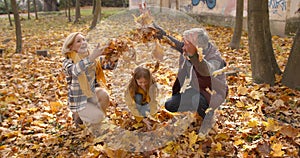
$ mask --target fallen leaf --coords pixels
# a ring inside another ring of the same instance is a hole
[[[282,147],[283,147],[281,143],[276,144],[278,143],[276,143],[271,146],[272,149],[271,154],[276,157],[282,157],[283,156],[285,152],[283,150],[282,152]]]

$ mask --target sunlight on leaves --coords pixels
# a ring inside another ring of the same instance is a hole
[[[281,143],[276,144],[278,143],[276,143],[271,146],[272,149],[271,154],[276,157],[280,157],[284,155],[284,154],[286,152],[282,151],[282,147],[283,147]]]

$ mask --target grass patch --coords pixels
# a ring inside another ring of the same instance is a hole
[[[81,10],[81,17],[78,23],[74,24],[75,16],[74,8],[71,11],[71,22],[69,22],[68,18],[65,13],[65,9],[58,12],[38,12],[38,21],[35,18],[34,12],[31,16],[31,19],[27,19],[27,14],[20,14],[22,37],[23,48],[24,52],[34,53],[36,49],[37,50],[45,49],[49,50],[53,52],[59,52],[62,44],[61,40],[67,35],[71,32],[76,32],[78,31],[87,34],[93,18],[92,11],[92,7],[82,7]],[[0,20],[0,48],[5,48],[5,52],[13,53],[15,46],[15,31],[14,27],[9,26],[8,15],[1,15]],[[126,8],[102,8],[102,20],[108,17],[121,11],[126,10]],[[12,13],[11,15],[12,22],[14,26],[14,23]]]

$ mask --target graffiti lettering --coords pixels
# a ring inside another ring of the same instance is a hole
[[[270,9],[271,12],[272,10],[273,14],[280,14],[278,13],[279,9],[280,6],[281,10],[281,11],[285,11],[286,9],[286,0],[269,0],[269,4],[268,5]]]
[[[181,8],[183,8],[185,12],[191,12],[193,8],[193,5],[189,4],[186,6],[181,6]]]
[[[200,2],[202,2],[207,5],[207,6],[209,9],[213,9],[216,5],[216,0],[192,0],[192,4],[193,6],[197,6]]]

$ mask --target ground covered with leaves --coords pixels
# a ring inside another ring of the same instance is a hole
[[[243,32],[240,50],[232,50],[228,47],[233,32],[233,28],[228,28],[199,24],[195,20],[184,14],[172,11],[152,12],[156,22],[172,35],[180,39],[183,30],[195,27],[204,27],[209,33],[212,41],[220,50],[227,64],[229,94],[225,102],[216,113],[215,120],[216,122],[207,136],[197,135],[202,120],[192,113],[178,113],[172,114],[165,111],[162,106],[156,117],[147,119],[148,124],[136,121],[129,111],[124,102],[124,91],[133,70],[138,65],[143,65],[151,69],[160,89],[159,101],[160,105],[171,95],[171,86],[175,79],[177,70],[179,53],[173,50],[168,45],[162,45],[164,52],[164,58],[158,65],[152,54],[155,46],[155,41],[146,42],[135,36],[137,28],[132,14],[138,15],[138,11],[123,11],[104,20],[93,30],[88,30],[91,17],[83,17],[80,24],[67,23],[67,18],[62,14],[40,16],[40,20],[21,20],[24,52],[20,54],[14,54],[15,44],[14,29],[8,26],[8,19],[1,19],[0,48],[5,49],[0,58],[0,69],[1,73],[0,84],[0,133],[0,157],[299,157],[300,136],[299,132],[300,110],[300,92],[293,90],[281,85],[281,76],[276,76],[277,81],[275,86],[252,83],[247,33]],[[62,63],[63,57],[60,52],[64,38],[70,33],[76,31],[83,32],[88,38],[91,50],[98,43],[104,44],[111,39],[132,39],[133,49],[120,56],[117,68],[111,71],[106,70],[107,86],[111,95],[112,103],[108,110],[108,115],[99,129],[99,136],[95,137],[83,126],[77,129],[72,121],[71,114],[67,106],[67,93],[65,77],[62,71]],[[292,37],[281,37],[273,36],[273,46],[278,64],[283,71],[287,61],[292,43]],[[35,50],[48,50],[49,56],[45,57],[36,55]]]

